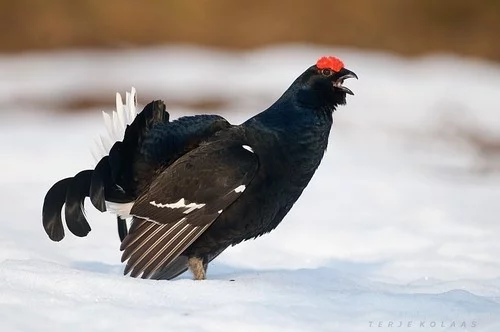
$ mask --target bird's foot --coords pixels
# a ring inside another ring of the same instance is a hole
[[[191,272],[192,272],[194,279],[195,280],[205,280],[206,278],[206,273],[207,265],[202,258],[198,257],[190,257],[188,261],[188,267]]]

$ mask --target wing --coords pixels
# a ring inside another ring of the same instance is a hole
[[[203,145],[183,156],[157,176],[148,190],[136,200],[130,214],[136,218],[129,234],[122,243],[121,248],[124,252],[122,256],[122,261],[128,260],[124,274],[131,272],[131,276],[135,277],[140,275],[144,278],[149,278],[169,265],[211,225],[225,209],[241,195],[254,177],[259,165],[257,155],[243,148],[242,144],[235,140],[221,139]]]

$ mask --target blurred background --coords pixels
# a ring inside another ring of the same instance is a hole
[[[227,264],[258,268],[290,268],[326,266],[335,261],[369,265],[370,273],[409,280],[427,275],[445,278],[499,276],[500,198],[500,0],[353,0],[349,1],[315,0],[302,1],[112,0],[0,0],[0,189],[5,194],[1,201],[12,218],[18,218],[19,201],[29,200],[29,207],[21,206],[26,222],[8,225],[0,240],[16,248],[4,257],[50,256],[39,247],[42,241],[47,252],[61,254],[48,243],[39,224],[41,200],[52,183],[94,165],[89,149],[95,136],[104,130],[100,112],[114,110],[115,95],[137,87],[139,104],[144,105],[153,99],[163,99],[173,117],[198,113],[220,113],[236,124],[271,105],[300,73],[325,54],[339,56],[361,79],[345,83],[356,93],[335,115],[335,125],[326,159],[302,199],[276,234],[262,239],[260,246],[241,244],[220,259]],[[80,259],[103,259],[101,238],[92,252],[76,251],[84,244],[69,242],[66,255],[87,255]],[[317,211],[335,211],[314,216],[316,228],[303,221],[312,217],[307,203],[314,203]],[[116,242],[109,245],[108,262],[117,262]],[[20,248],[16,235],[29,233],[34,237]],[[261,255],[263,247],[275,255]],[[114,235],[115,224],[106,225]],[[242,249],[247,260],[241,262]]]
[[[435,52],[448,52],[496,60],[500,60],[500,45],[497,40],[500,29],[500,3],[495,0],[468,1],[464,0],[445,0],[441,1],[423,0],[380,0],[375,2],[364,0],[342,1],[318,0],[305,1],[293,0],[285,2],[273,0],[269,1],[258,0],[244,3],[228,0],[211,1],[203,0],[147,0],[139,2],[132,0],[77,0],[73,1],[57,0],[37,1],[31,0],[9,1],[2,0],[0,10],[0,49],[4,52],[19,52],[75,48],[124,48],[173,43],[188,43],[230,49],[246,49],[291,42],[345,46],[392,51],[411,56]]]
[[[468,1],[464,0],[378,0],[333,1],[329,0],[252,1],[244,4],[229,0],[210,1],[202,0],[147,0],[139,2],[132,0],[80,0],[14,1],[0,0],[0,49],[2,62],[0,66],[0,108],[4,114],[13,108],[53,111],[95,110],[108,105],[112,94],[135,85],[145,100],[164,97],[174,109],[178,106],[198,112],[224,110],[233,106],[228,103],[236,98],[211,87],[200,88],[200,80],[186,78],[193,72],[200,71],[200,75],[211,75],[209,84],[227,88],[235,77],[223,77],[236,66],[241,78],[253,68],[242,58],[256,52],[282,46],[313,50],[311,57],[303,65],[295,62],[294,69],[312,63],[316,57],[332,49],[355,50],[367,53],[369,62],[382,53],[402,59],[421,59],[427,56],[448,56],[447,64],[464,56],[477,65],[479,59],[497,69],[496,63],[500,60],[498,36],[500,29],[500,2],[495,0]],[[445,115],[445,121],[453,121],[440,136],[449,136],[461,132],[461,136],[481,154],[498,155],[500,146],[495,135],[496,127],[486,132],[481,127],[489,123],[490,119],[482,119],[473,124],[461,124]],[[265,86],[271,78],[263,76],[260,84],[238,85],[245,88],[250,85],[261,91],[255,97],[254,90],[236,97],[254,100],[250,107],[263,107],[277,97],[274,91],[282,91],[298,72],[292,70],[290,75],[282,77],[283,86]],[[453,107],[468,108],[444,97],[431,106],[440,114]],[[479,72],[468,74],[464,67],[463,79],[471,83],[480,80]],[[293,63],[296,53],[293,48],[283,55],[283,63]],[[171,67],[182,68],[184,60],[192,63],[180,70],[183,81]],[[203,57],[215,67],[202,71]],[[428,80],[441,75],[438,67],[435,72],[429,73]],[[179,53],[179,48],[192,50]],[[237,104],[242,108],[244,103],[240,100]],[[268,70],[261,65],[261,73]]]

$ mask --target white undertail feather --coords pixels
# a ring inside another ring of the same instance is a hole
[[[118,93],[116,93],[116,110],[111,113],[111,115],[105,112],[102,112],[107,134],[103,135],[96,139],[95,149],[91,151],[96,163],[99,162],[101,158],[109,154],[111,148],[115,142],[123,140],[127,125],[130,125],[134,120],[137,115],[137,96],[135,88],[133,86],[130,92],[126,92],[125,97],[125,105],[123,102],[122,96]]]
[[[108,211],[119,216],[123,218],[127,218],[131,216],[130,212],[135,202],[135,201],[127,203],[117,203],[106,201],[106,207],[107,211]]]
[[[126,92],[125,97],[125,105],[121,96],[119,93],[116,93],[116,110],[111,113],[102,112],[105,126],[106,128],[106,134],[98,136],[95,140],[95,147],[91,151],[95,161],[97,163],[105,156],[107,156],[115,142],[123,140],[127,126],[131,124],[138,114],[137,107],[137,96],[135,88],[133,86],[130,92]],[[115,203],[106,201],[106,207],[108,211],[124,218],[130,217],[130,211],[134,203],[135,202],[123,203]]]

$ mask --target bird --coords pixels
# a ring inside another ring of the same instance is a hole
[[[189,270],[196,281],[206,279],[208,264],[226,249],[243,241],[256,238],[275,229],[297,201],[317,170],[327,148],[335,110],[346,103],[347,94],[355,95],[343,82],[358,75],[346,68],[341,60],[333,56],[323,56],[296,78],[289,87],[271,106],[238,125],[233,125],[219,115],[203,115],[187,116],[171,121],[163,100],[149,102],[136,116],[136,90],[127,95],[125,108],[117,98],[117,112],[112,119],[123,119],[124,137],[113,145],[93,170],[85,170],[72,177],[58,181],[48,191],[43,202],[42,223],[49,238],[55,242],[64,239],[64,229],[61,214],[63,210],[68,229],[76,236],[85,237],[91,230],[84,213],[84,200],[88,196],[93,206],[101,212],[108,211],[116,213],[122,254],[121,261],[126,262],[123,274],[145,279],[170,280]],[[129,229],[126,219],[131,219]]]

